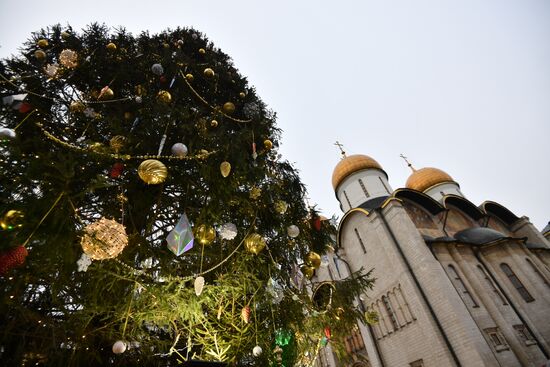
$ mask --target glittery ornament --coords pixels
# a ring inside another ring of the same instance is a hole
[[[213,227],[205,224],[202,224],[194,228],[193,232],[195,236],[195,237],[199,242],[200,244],[205,245],[209,245],[215,239],[216,235],[216,233]]]
[[[92,259],[85,253],[83,253],[77,262],[78,271],[81,272],[86,272],[88,268],[91,264],[92,263]]]
[[[230,115],[234,113],[236,108],[234,104],[231,102],[225,102],[222,108],[224,113]]]
[[[163,74],[164,72],[163,66],[161,64],[157,63],[151,66],[151,70],[153,73],[154,74],[159,76]]]
[[[54,78],[56,76],[59,69],[59,68],[58,64],[54,64],[56,63],[52,64],[49,64],[44,67],[44,71],[50,78]]]
[[[114,97],[114,93],[112,89],[108,86],[106,86],[102,88],[98,96],[98,99],[108,100]]]
[[[45,52],[42,50],[36,50],[34,54],[34,57],[39,61],[43,61],[46,57],[47,56]]]
[[[237,229],[236,225],[233,223],[225,223],[220,227],[218,233],[219,231],[220,238],[221,238],[225,240],[231,240],[235,238],[238,232]]]
[[[288,208],[288,203],[282,200],[278,200],[274,205],[276,212],[280,214],[285,214]]]
[[[300,231],[298,226],[295,225],[291,225],[287,227],[287,232],[288,236],[292,238],[296,238],[299,235]]]
[[[78,54],[74,51],[70,49],[65,49],[60,53],[59,57],[59,61],[61,64],[63,66],[70,69],[74,68],[79,65],[78,64]]]
[[[274,278],[269,278],[268,281],[266,288],[266,292],[271,295],[273,304],[278,304],[283,300],[284,296],[283,288],[282,287],[277,280],[273,279]]]
[[[291,284],[298,290],[302,290],[303,287],[305,283],[305,279],[301,269],[300,268],[297,264],[293,264],[292,269],[291,267],[290,280]]]
[[[122,173],[124,168],[124,164],[120,162],[115,162],[111,168],[109,172],[109,176],[114,179],[118,178]]]
[[[172,97],[170,93],[168,91],[162,90],[158,92],[157,97],[158,100],[163,103],[168,104],[172,101]]]
[[[19,210],[12,210],[7,211],[0,219],[0,227],[4,230],[13,230],[19,228],[23,226],[24,213]]]
[[[142,162],[138,168],[138,174],[141,179],[148,184],[158,184],[164,182],[168,174],[166,166],[161,162],[157,160],[153,159],[149,159]]]
[[[193,246],[194,242],[194,238],[192,230],[191,225],[185,213],[179,218],[179,219],[177,224],[167,237],[167,245],[169,250],[173,252],[177,256],[179,256],[185,252],[190,250]]]
[[[254,347],[252,352],[255,357],[257,357],[261,355],[263,351],[261,347],[257,345],[257,346]]]
[[[311,279],[314,275],[315,271],[315,268],[306,265],[302,265],[300,269],[303,274],[307,279]]]
[[[218,121],[216,120],[212,120],[210,125],[212,126],[210,127],[214,127],[214,128],[218,126]]]
[[[87,225],[83,231],[84,233],[81,239],[81,245],[85,253],[94,260],[101,260],[114,258],[119,255],[128,244],[128,239],[123,225],[113,220],[102,217],[100,220]]]
[[[6,251],[0,254],[0,276],[4,276],[6,274],[11,270],[16,267],[23,265],[26,257],[28,253],[27,249],[23,246],[17,246]]]
[[[123,341],[119,340],[113,344],[112,349],[113,353],[117,354],[121,354],[125,352],[127,348],[127,344]]]
[[[250,322],[251,314],[251,310],[249,306],[250,305],[247,305],[243,307],[241,311],[241,317],[244,322],[248,324]]]
[[[262,236],[257,233],[252,233],[246,237],[244,241],[245,247],[248,251],[256,255],[257,255],[264,249],[266,245],[266,241],[265,240]]]
[[[321,262],[321,258],[319,254],[313,251],[311,251],[307,256],[305,260],[306,264],[309,266],[313,267],[314,269],[318,269],[320,266]]]
[[[106,45],[107,50],[111,51],[115,51],[117,48],[116,44],[112,42],[111,42]]]
[[[204,277],[200,276],[199,276],[195,279],[194,284],[195,295],[200,296],[202,293],[204,288],[205,282],[205,281]]]
[[[13,129],[7,128],[2,128],[4,127],[0,128],[0,141],[5,140],[11,140],[15,139],[16,135],[16,133]]]
[[[259,198],[261,196],[261,192],[262,192],[260,188],[255,186],[256,187],[251,188],[250,193],[249,195],[251,199],[255,200]]]
[[[220,164],[220,170],[221,174],[224,178],[229,176],[229,175],[231,171],[231,165],[229,162],[225,161]]]
[[[44,39],[39,39],[37,43],[38,47],[43,48],[44,48],[48,47],[49,43],[48,44],[48,40]]]
[[[207,69],[204,69],[203,73],[205,77],[210,78],[214,77],[215,73],[214,73],[213,69],[209,68],[205,68]]]
[[[180,157],[184,157],[188,154],[188,150],[187,146],[182,143],[176,143],[171,147],[171,151],[172,155]]]
[[[123,136],[119,135],[112,137],[109,143],[110,146],[112,150],[116,153],[118,153],[124,146],[126,138]]]
[[[271,140],[267,139],[265,140],[264,141],[264,146],[266,150],[271,150],[273,148],[273,144]]]

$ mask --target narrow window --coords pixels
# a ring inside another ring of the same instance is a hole
[[[494,328],[490,328],[484,329],[495,351],[499,352],[508,349],[508,346],[504,337],[500,332],[498,328],[496,327],[492,327]]]
[[[345,190],[343,190],[344,195],[349,207],[351,208],[352,206],[348,196]]]
[[[378,177],[383,186],[386,190],[388,194],[392,194],[391,193],[389,189],[386,185],[386,184],[382,179],[381,177]]]
[[[358,228],[354,228],[355,233],[360,244],[364,254],[365,252],[366,254],[366,248],[362,239],[357,229]]]
[[[505,263],[501,263],[500,266],[502,270],[506,275],[509,279],[512,284],[516,289],[525,302],[530,302],[534,301],[534,299],[519,279],[512,270],[509,265]]]
[[[364,193],[367,198],[370,196],[362,180],[363,179],[360,179],[358,180],[361,187]]]
[[[489,286],[498,297],[501,301],[503,305],[507,305],[508,304],[502,294],[498,291],[493,282],[489,277],[485,270],[483,269],[481,265],[477,265],[478,268],[481,273],[483,278],[485,278],[486,281]]]
[[[342,278],[339,267],[337,258],[335,257],[333,257],[333,261],[335,265],[335,267],[337,271],[339,278],[340,279]]]
[[[461,293],[463,294],[463,298],[464,300],[469,302],[471,307],[479,307],[478,305],[469,291],[463,281],[458,274],[454,266],[449,264],[448,266],[449,272],[451,276],[454,281],[455,288]]]
[[[526,258],[526,260],[530,265],[535,273],[539,276],[546,286],[550,287],[550,285],[548,281],[545,276],[544,276],[536,266],[530,259]]]
[[[384,304],[385,308],[392,323],[394,330],[399,328],[399,324],[392,306],[390,299],[386,296],[382,296],[382,301]]]
[[[521,324],[518,325],[513,325],[514,330],[515,329],[518,336],[520,340],[521,340],[527,345],[537,344],[532,335],[526,327],[525,325]]]
[[[410,367],[424,367],[423,360],[421,359],[414,361],[410,363],[409,362]]]

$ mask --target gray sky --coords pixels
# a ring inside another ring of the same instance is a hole
[[[154,34],[168,27],[192,26],[204,33],[219,47],[233,58],[236,66],[257,89],[263,100],[278,113],[278,124],[284,131],[281,151],[300,171],[312,202],[316,202],[326,216],[341,214],[331,184],[332,170],[339,160],[338,150],[333,144],[337,140],[343,143],[348,154],[364,153],[376,159],[386,171],[393,188],[403,187],[410,171],[399,157],[401,152],[409,157],[416,168],[431,166],[443,169],[459,183],[464,194],[476,205],[486,200],[498,201],[519,216],[527,215],[540,230],[550,219],[550,146],[550,2],[546,0],[444,0],[316,1],[312,0],[244,1],[208,1],[192,0],[170,1],[44,1],[26,0],[24,5],[16,1],[0,0],[0,58],[13,54],[31,32],[55,23],[69,24],[78,29],[95,20],[113,26],[122,25],[134,33],[147,29]]]

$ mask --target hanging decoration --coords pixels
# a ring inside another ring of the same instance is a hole
[[[17,246],[6,251],[0,254],[0,276],[4,276],[11,270],[16,267],[23,265],[28,254],[27,249],[23,246]]]
[[[282,200],[278,200],[275,204],[275,209],[280,215],[285,214],[288,208],[288,203]]]
[[[225,161],[220,164],[220,170],[222,177],[226,178],[227,177],[228,177],[231,171],[231,165],[229,162]]]
[[[2,127],[1,129],[0,127],[0,141],[5,140],[12,140],[16,138],[16,133],[13,129],[7,128]]]
[[[144,182],[148,184],[155,185],[164,182],[168,174],[166,166],[161,162],[155,159],[149,159],[142,162],[138,168],[138,175]]]
[[[59,61],[61,65],[69,69],[73,69],[77,67],[78,65],[78,54],[74,51],[70,49],[65,49],[60,53],[59,57]]]
[[[244,322],[244,323],[248,324],[250,321],[251,314],[251,310],[249,305],[246,305],[242,308],[241,313],[241,317]]]
[[[4,230],[10,231],[16,229],[21,228],[23,225],[24,214],[22,211],[13,209],[7,211],[0,219],[0,227]]]
[[[188,150],[187,146],[182,143],[176,143],[171,147],[171,151],[172,155],[180,157],[184,157],[187,156],[188,152]]]
[[[92,260],[99,260],[110,259],[119,255],[128,244],[128,239],[123,225],[113,220],[102,217],[100,220],[90,224],[84,228],[81,243],[83,250]]]
[[[208,245],[214,241],[216,236],[216,233],[213,227],[209,225],[203,224],[200,225],[194,228],[194,233],[195,237],[201,245]]]
[[[168,249],[172,252],[177,256],[179,256],[185,252],[190,250],[193,246],[194,238],[190,223],[185,213],[184,212],[179,219],[175,227],[169,234],[167,237],[167,243]]]
[[[81,272],[86,272],[88,268],[91,264],[92,263],[92,259],[85,253],[83,253],[77,262],[78,271]]]
[[[127,348],[127,344],[123,341],[119,340],[113,344],[112,349],[113,353],[117,354],[121,354],[125,352]]]
[[[265,248],[266,244],[266,242],[262,236],[257,233],[252,233],[246,237],[244,241],[245,247],[248,251],[256,255],[257,255]]]
[[[305,261],[307,265],[314,268],[314,269],[318,269],[320,267],[321,263],[321,258],[319,254],[313,251],[311,251],[307,256]]]
[[[202,293],[205,285],[205,281],[204,277],[200,276],[199,276],[195,279],[194,284],[195,295],[200,296]]]
[[[294,238],[298,237],[298,236],[300,232],[299,227],[295,225],[291,225],[287,227],[287,233],[289,237]]]
[[[225,223],[220,227],[218,231],[221,239],[226,240],[231,240],[235,238],[238,232],[237,227],[234,223]]]
[[[335,291],[334,285],[330,282],[323,282],[314,289],[312,296],[312,303],[315,309],[320,312],[326,312],[332,304],[332,300],[334,289]]]
[[[253,356],[258,357],[262,354],[263,351],[261,347],[257,345],[253,348],[252,354],[253,352]]]

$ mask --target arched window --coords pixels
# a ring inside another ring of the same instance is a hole
[[[503,305],[507,305],[506,299],[503,296],[498,290],[491,279],[489,277],[485,270],[483,269],[481,265],[477,266],[482,276],[486,281],[486,282],[493,291],[498,297],[501,301]]]
[[[509,279],[512,284],[516,289],[520,295],[526,302],[531,302],[535,300],[524,286],[520,280],[515,274],[508,264],[504,263],[500,264],[501,269]]]
[[[392,323],[394,330],[399,329],[399,325],[396,314],[395,313],[390,300],[386,295],[382,296],[382,301],[384,305],[388,315]]]
[[[526,258],[526,261],[529,263],[533,270],[541,279],[545,284],[546,286],[550,287],[550,284],[546,278],[540,271],[532,261],[528,258]]]
[[[360,187],[361,185],[362,190],[367,198],[370,197],[369,193],[366,188],[362,180],[362,179],[357,180],[359,181]]]
[[[352,206],[348,196],[345,190],[343,190],[343,193],[347,202],[348,206],[351,208]]]
[[[479,307],[477,303],[461,278],[453,265],[449,264],[448,267],[452,282],[453,282],[455,287],[463,299],[469,306],[474,307]]]

